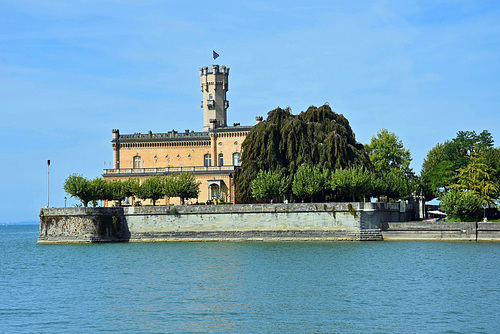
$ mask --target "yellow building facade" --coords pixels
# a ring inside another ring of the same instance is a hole
[[[227,126],[227,109],[230,105],[227,99],[229,67],[212,65],[200,68],[200,80],[203,99],[201,106],[203,110],[203,132],[188,131],[180,132],[174,130],[164,133],[147,133],[121,134],[118,129],[112,130],[113,168],[104,170],[103,177],[108,180],[122,180],[130,178],[137,178],[141,181],[148,177],[159,175],[177,174],[182,172],[193,173],[200,183],[200,193],[197,199],[191,199],[192,202],[206,202],[210,200],[216,200],[226,202],[235,202],[233,177],[235,169],[240,165],[241,151],[241,144],[253,126],[241,126],[237,122],[231,126]],[[165,198],[160,200],[160,204],[178,204],[178,198]],[[150,200],[132,199],[127,199],[130,205],[139,200],[144,204],[152,204]],[[257,122],[261,121],[263,117],[256,117]]]

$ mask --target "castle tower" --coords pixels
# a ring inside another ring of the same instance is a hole
[[[201,106],[203,109],[203,131],[208,131],[213,128],[213,124],[216,127],[223,127],[227,126],[227,109],[229,106],[229,102],[226,98],[226,94],[228,90],[228,83],[229,67],[216,65],[211,65],[200,68],[201,90],[203,94],[203,99]],[[212,125],[211,120],[217,120],[216,124],[212,121]]]

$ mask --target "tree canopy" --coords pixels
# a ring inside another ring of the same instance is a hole
[[[252,201],[252,196],[250,184],[257,176],[260,170],[280,172],[285,176],[294,176],[301,165],[315,166],[321,170],[333,170],[357,165],[371,168],[371,164],[362,144],[358,143],[347,119],[342,115],[333,112],[329,105],[324,105],[320,107],[311,106],[306,111],[296,115],[292,114],[290,108],[277,108],[269,112],[266,120],[254,126],[242,144],[242,153],[241,166],[235,173],[236,194],[238,202]]]
[[[258,200],[281,200],[285,196],[289,186],[289,181],[288,177],[283,176],[281,172],[277,172],[265,171],[261,170],[257,175],[257,176],[251,183],[251,189],[253,197]]]
[[[458,169],[459,175],[456,177],[457,183],[450,186],[454,189],[461,191],[469,191],[476,195],[480,199],[483,206],[493,207],[495,206],[495,202],[494,198],[498,195],[499,189],[498,184],[494,182],[492,174],[493,176],[494,169],[484,163],[485,159],[479,156],[477,152],[472,151],[470,157],[470,163],[464,167]]]
[[[481,214],[481,209],[482,203],[478,196],[471,192],[465,191],[456,190],[452,189],[441,197],[441,205],[444,212],[449,216],[454,218],[458,218],[462,221],[477,221]]]
[[[91,184],[91,180],[88,179],[79,174],[72,174],[66,179],[63,187],[66,193],[73,197],[80,199],[83,205],[87,207],[89,202],[93,199],[93,190]]]
[[[439,143],[429,151],[423,163],[420,175],[425,190],[425,195],[428,200],[441,196],[449,190],[452,185],[457,183],[460,170],[467,167],[471,161],[469,157],[473,151],[479,157],[484,158],[484,163],[491,168],[492,180],[498,183],[500,175],[500,148],[493,148],[493,139],[489,131],[485,130],[478,135],[473,131],[459,131],[454,139],[448,140],[443,143]]]
[[[139,180],[134,178],[121,181],[115,180],[106,181],[101,176],[94,179],[88,179],[78,174],[72,174],[65,180],[64,189],[68,194],[81,200],[83,206],[87,206],[90,201],[95,207],[98,200],[114,200],[120,202],[127,197],[134,196],[141,199],[151,199],[154,206],[158,199],[165,197],[179,197],[182,205],[186,198],[196,198],[200,191],[199,187],[201,183],[196,181],[194,175],[190,173],[181,173],[177,175],[155,176],[147,178],[141,184]]]
[[[409,150],[404,148],[403,143],[398,136],[386,129],[381,129],[376,136],[373,136],[370,143],[365,146],[376,173],[380,175],[384,175],[388,173],[393,169],[397,169],[402,171],[406,174],[410,173],[411,154]]]
[[[302,198],[308,197],[312,203],[315,196],[323,192],[329,188],[330,175],[330,171],[328,169],[322,170],[317,166],[312,167],[305,164],[300,166],[299,166],[293,180],[292,189],[293,192],[297,197]]]

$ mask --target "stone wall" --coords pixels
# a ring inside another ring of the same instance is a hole
[[[87,242],[167,241],[230,240],[381,240],[380,227],[381,222],[405,221],[414,219],[414,213],[410,204],[402,207],[396,203],[299,203],[295,204],[264,204],[200,206],[195,205],[179,206],[94,208],[50,208],[41,210],[40,221],[39,243]]]
[[[417,221],[409,222],[385,222],[381,224],[381,233],[384,240],[446,240],[469,241],[500,241],[500,223],[466,222],[439,222]]]

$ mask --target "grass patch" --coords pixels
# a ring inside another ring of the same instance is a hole
[[[457,218],[446,218],[445,222],[461,222],[461,220]],[[500,219],[496,219],[494,220],[488,220],[488,222],[500,222]],[[478,220],[478,222],[482,222],[482,218],[481,220]]]

